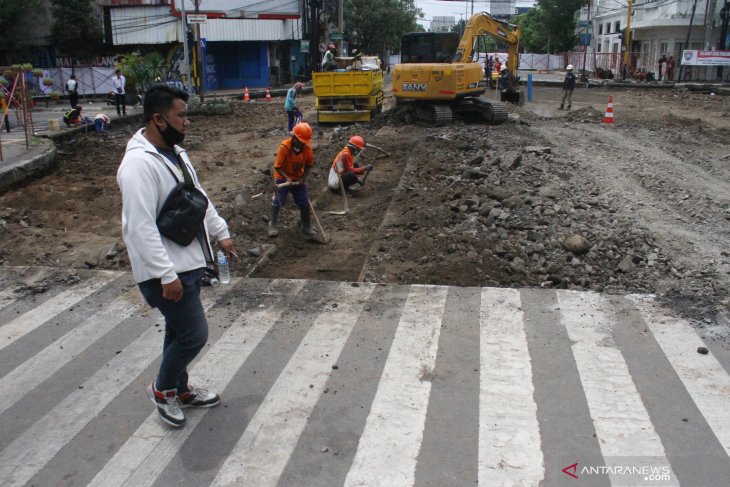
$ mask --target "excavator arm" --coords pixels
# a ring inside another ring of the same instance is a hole
[[[461,38],[457,51],[455,55],[454,62],[471,62],[475,38],[481,35],[487,34],[496,39],[505,42],[508,47],[508,54],[507,65],[510,75],[515,76],[517,72],[519,60],[518,48],[519,46],[520,32],[518,27],[512,24],[498,20],[485,12],[475,14],[469,18],[464,33]]]

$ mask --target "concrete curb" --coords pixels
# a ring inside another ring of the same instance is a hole
[[[38,134],[36,136],[56,142],[68,139],[78,134],[92,132],[95,130],[94,123],[57,131],[42,134]],[[113,122],[125,122],[132,121],[137,118],[141,120],[142,114],[131,114],[133,115],[120,116],[112,119]]]
[[[34,140],[42,147],[34,148],[34,153],[37,149],[37,154],[11,165],[0,167],[0,194],[4,193],[11,188],[16,185],[27,180],[43,175],[54,163],[56,155],[56,148],[54,143],[49,140]]]

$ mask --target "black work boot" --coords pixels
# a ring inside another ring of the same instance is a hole
[[[279,206],[271,206],[271,214],[268,227],[268,237],[275,237],[279,235],[278,228],[278,220],[279,214],[281,207]]]
[[[559,110],[563,110],[564,109],[564,105],[561,104],[559,108]]]
[[[311,215],[309,207],[300,208],[301,225],[300,226],[302,233],[306,236],[311,238],[317,236],[316,232],[313,231],[311,227]]]

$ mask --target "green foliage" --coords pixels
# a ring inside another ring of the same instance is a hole
[[[575,33],[576,20],[575,13],[586,2],[583,0],[538,0],[538,5],[545,13],[544,18],[545,28],[548,32],[549,46],[550,52],[565,52],[573,49],[577,42],[577,37]]]
[[[145,89],[156,82],[165,80],[168,70],[168,66],[166,58],[161,54],[157,52],[153,52],[143,56],[138,52],[120,56],[119,63],[119,67],[126,79],[128,89],[137,87]]]
[[[28,34],[31,30],[31,26],[37,21],[39,16],[43,13],[45,8],[43,0],[0,0],[0,47],[0,51],[5,51],[10,59],[12,56],[13,52],[32,43],[35,39]]]
[[[55,21],[51,31],[55,46],[65,54],[78,59],[90,57],[101,44],[102,37],[93,14],[92,6],[94,0],[51,0]]]
[[[350,41],[351,47],[356,47],[367,54],[382,55],[386,50],[399,51],[401,38],[404,34],[424,29],[417,24],[416,20],[423,15],[420,9],[415,6],[414,0],[344,0],[344,14],[346,35]]]
[[[546,53],[548,46],[548,34],[544,20],[545,12],[540,8],[533,8],[524,14],[517,16],[514,20],[521,30],[520,44],[525,52],[536,53]]]

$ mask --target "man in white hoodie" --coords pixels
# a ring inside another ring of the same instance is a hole
[[[144,100],[143,126],[128,142],[125,155],[118,170],[117,181],[121,190],[123,203],[122,230],[135,279],[148,305],[159,309],[165,318],[165,334],[162,360],[157,378],[146,390],[164,422],[176,427],[184,426],[185,420],[182,407],[212,407],[221,403],[218,394],[188,384],[187,367],[205,345],[208,335],[208,326],[199,295],[206,262],[212,254],[209,242],[209,234],[216,238],[224,252],[230,257],[236,253],[226,224],[209,201],[199,237],[186,246],[179,245],[161,235],[155,222],[166,199],[175,186],[184,179],[183,171],[187,172],[197,188],[203,191],[185,150],[178,145],[183,141],[189,122],[187,115],[187,94],[179,89],[164,85],[155,85],[147,93]]]

